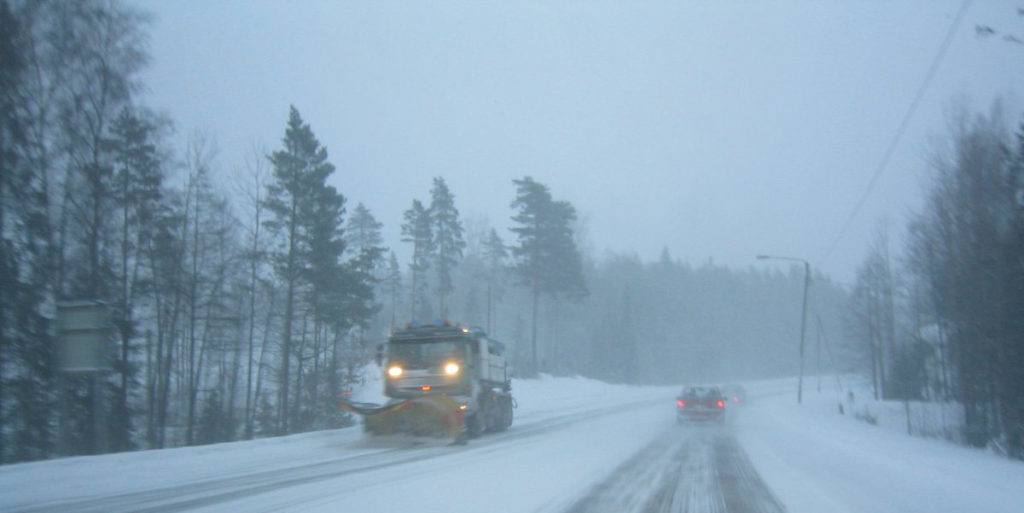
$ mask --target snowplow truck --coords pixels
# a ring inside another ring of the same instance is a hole
[[[364,432],[373,435],[409,435],[421,437],[447,438],[458,444],[487,432],[504,431],[512,425],[514,402],[511,392],[510,371],[504,355],[504,344],[488,337],[482,329],[445,325],[411,327],[393,332],[386,342],[378,351],[377,361],[383,370],[384,392],[389,401],[382,405],[341,401],[342,409],[363,416]]]

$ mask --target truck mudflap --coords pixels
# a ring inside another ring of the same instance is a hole
[[[366,433],[376,436],[383,435],[408,435],[420,437],[441,438],[459,442],[464,438],[465,419],[460,404],[450,397],[442,395],[427,395],[419,397],[396,401],[383,405],[368,403],[351,402],[345,399],[340,402],[340,409],[363,416]]]

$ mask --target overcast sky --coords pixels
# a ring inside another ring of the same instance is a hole
[[[508,242],[514,178],[530,175],[550,187],[555,198],[570,200],[587,222],[590,249],[598,259],[610,251],[655,260],[665,246],[674,257],[698,265],[709,260],[740,269],[754,265],[757,253],[802,257],[840,281],[850,282],[880,221],[888,218],[895,236],[902,232],[908,213],[920,206],[930,137],[945,133],[944,114],[957,97],[967,98],[975,109],[984,110],[998,94],[1010,99],[1014,125],[1023,118],[1024,46],[1001,39],[1006,32],[1024,39],[1024,1],[976,2],[970,6],[904,138],[855,222],[828,258],[823,258],[870,181],[959,9],[961,2],[686,2],[508,2],[174,1],[138,0],[154,17],[145,103],[175,120],[179,146],[191,131],[202,129],[218,140],[217,168],[226,173],[244,166],[254,144],[278,150],[291,104],[296,105],[338,168],[331,182],[354,204],[364,202],[385,226],[385,237],[404,260],[409,251],[399,241],[401,215],[415,197],[428,202],[432,176],[444,176],[465,218],[486,218]],[[978,38],[975,25],[989,25],[1001,34]]]

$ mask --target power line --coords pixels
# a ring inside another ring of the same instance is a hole
[[[866,188],[838,234],[819,261],[816,267],[820,267],[829,258],[848,231],[887,166],[890,159],[902,138],[926,91],[947,51],[958,28],[972,0],[964,0],[945,37],[926,75],[913,100],[905,114],[896,133],[879,163]]]

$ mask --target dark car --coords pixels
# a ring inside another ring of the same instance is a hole
[[[681,424],[688,421],[711,421],[724,422],[725,418],[727,400],[720,389],[715,386],[686,386],[681,392],[676,401],[677,422]]]

